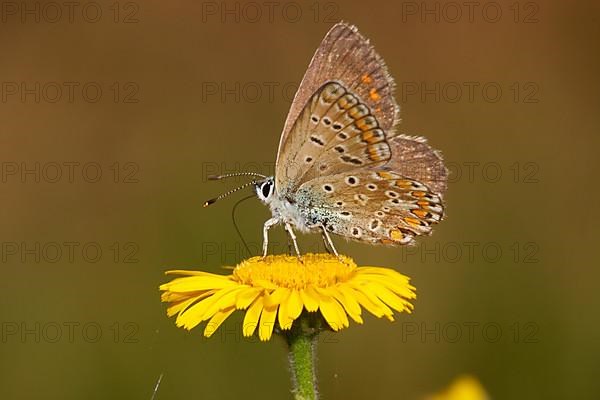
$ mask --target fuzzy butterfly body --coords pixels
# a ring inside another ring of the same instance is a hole
[[[447,172],[439,153],[431,148],[424,139],[395,133],[393,128],[397,122],[398,107],[393,97],[394,84],[383,61],[366,39],[352,26],[340,22],[330,30],[315,53],[291,106],[280,141],[275,171],[275,176],[256,183],[257,196],[270,207],[273,215],[265,224],[263,250],[266,255],[269,227],[283,222],[299,254],[294,228],[304,231],[321,231],[329,247],[335,252],[329,233],[369,243],[400,245],[409,243],[417,236],[430,233],[433,226],[443,218],[443,194],[446,190]]]

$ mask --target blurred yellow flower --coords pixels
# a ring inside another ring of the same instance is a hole
[[[447,389],[432,396],[426,397],[426,400],[489,400],[489,398],[483,387],[476,378],[468,375],[463,375],[455,379]]]
[[[170,303],[167,312],[168,316],[177,315],[176,325],[189,330],[204,321],[208,321],[203,334],[209,338],[223,322],[236,310],[246,310],[243,326],[243,336],[252,336],[258,327],[258,336],[263,341],[270,340],[276,322],[282,330],[288,330],[304,310],[311,312],[319,312],[334,332],[349,326],[349,317],[359,324],[363,322],[361,315],[363,307],[378,318],[385,317],[393,322],[393,311],[411,313],[413,307],[409,300],[416,298],[414,287],[409,284],[409,278],[391,269],[376,267],[358,267],[352,259],[345,256],[337,257],[326,254],[305,254],[301,261],[295,256],[274,255],[265,257],[254,257],[243,261],[234,268],[231,275],[220,275],[197,271],[173,270],[166,274],[184,275],[160,286],[162,301]]]

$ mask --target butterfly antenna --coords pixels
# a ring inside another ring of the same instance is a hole
[[[253,180],[251,181],[246,183],[240,186],[218,196],[214,198],[210,199],[203,204],[203,207],[206,207],[225,197],[226,197],[244,188],[257,183],[257,181]]]
[[[255,197],[254,195],[250,195],[241,199],[236,202],[232,209],[232,213],[231,213],[233,224],[237,233],[241,240],[249,256],[251,253],[249,247],[246,242],[242,234],[236,221],[235,214],[237,208],[242,202],[251,198]]]
[[[263,179],[264,179],[268,178],[266,176],[258,173],[250,172],[240,172],[236,173],[232,173],[220,175],[210,175],[208,176],[208,180],[219,180],[231,177],[244,176],[250,176],[259,177]]]

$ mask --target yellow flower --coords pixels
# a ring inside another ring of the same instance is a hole
[[[223,322],[236,310],[246,310],[243,326],[243,336],[252,336],[258,327],[259,338],[264,341],[270,340],[276,322],[282,330],[288,330],[303,311],[319,312],[334,332],[349,326],[349,317],[357,323],[362,324],[361,312],[363,307],[378,318],[385,317],[392,321],[394,312],[411,312],[413,307],[408,300],[416,298],[413,287],[409,284],[409,278],[391,269],[375,267],[358,267],[352,259],[344,256],[340,258],[326,254],[305,254],[300,261],[297,257],[280,255],[251,258],[242,262],[234,268],[231,275],[220,275],[197,271],[173,270],[166,274],[185,275],[160,286],[162,301],[170,303],[167,312],[168,316],[177,315],[176,325],[189,330],[204,321],[208,322],[203,334],[209,338]]]
[[[464,375],[459,377],[453,381],[451,385],[445,390],[432,396],[426,398],[425,400],[488,400],[489,398],[483,387],[476,378],[468,375]]]

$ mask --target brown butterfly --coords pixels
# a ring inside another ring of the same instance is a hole
[[[432,225],[442,220],[444,209],[442,197],[447,185],[447,172],[440,153],[430,147],[424,138],[395,133],[394,128],[398,121],[399,108],[393,97],[394,83],[383,61],[366,38],[359,33],[356,27],[339,22],[327,34],[313,57],[292,103],[280,140],[274,178],[252,173],[221,175],[214,179],[238,175],[257,175],[261,180],[252,181],[257,195],[271,210],[273,216],[264,223],[263,255],[267,255],[268,231],[273,225],[282,223],[292,239],[296,253],[300,254],[293,228],[304,232],[320,230],[329,249],[338,255],[329,233],[368,243],[398,245],[409,244],[415,236],[431,233]],[[209,205],[232,191],[204,204]]]

